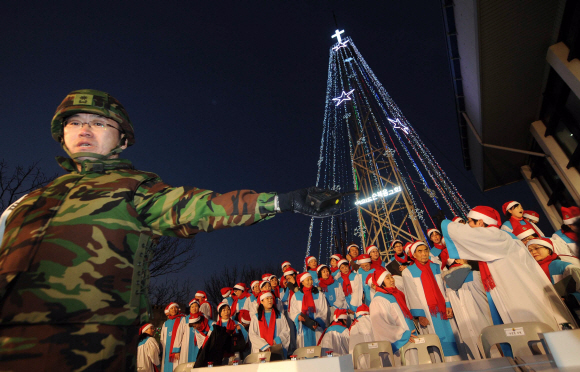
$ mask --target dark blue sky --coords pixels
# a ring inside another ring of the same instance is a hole
[[[499,208],[504,201],[516,199],[526,207],[541,211],[524,182],[481,193],[471,173],[463,170],[440,3],[436,1],[367,1],[361,2],[251,1],[159,2],[71,2],[58,6],[53,2],[21,2],[3,6],[0,16],[1,127],[0,156],[11,164],[28,164],[37,160],[47,173],[61,172],[53,158],[64,153],[50,135],[50,121],[58,104],[71,90],[89,88],[110,92],[126,106],[136,131],[136,144],[122,154],[139,169],[155,172],[171,185],[188,185],[223,192],[239,189],[284,192],[314,184],[323,122],[329,52],[335,27],[332,10],[345,34],[351,37],[374,72],[472,207],[481,203]],[[249,228],[238,228],[197,236],[197,246],[203,255],[182,275],[191,275],[201,287],[205,276],[227,265],[290,261],[301,269],[310,219],[305,216],[286,214]],[[545,220],[540,225],[544,231],[552,232]]]

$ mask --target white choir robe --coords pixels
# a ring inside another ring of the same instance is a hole
[[[495,227],[475,228],[445,220],[442,224],[442,231],[447,243],[447,248],[451,258],[456,258],[486,262],[496,286],[490,292],[491,297],[501,317],[504,324],[519,322],[544,322],[556,331],[560,329],[560,323],[570,323],[573,327],[577,328],[576,322],[556,292],[546,275],[520,240],[514,239],[509,233]]]
[[[183,316],[172,320],[168,319],[164,324],[161,331],[160,340],[163,355],[162,359],[161,368],[161,372],[171,372],[179,364],[179,360],[171,362],[169,360],[170,353],[180,353],[182,344],[183,334],[185,333],[187,325],[187,317]],[[171,339],[174,321],[178,321],[180,322],[178,327],[173,346],[173,351],[169,350],[171,343]]]
[[[333,351],[333,354],[338,356],[343,355],[349,354],[349,345],[350,333],[348,328],[344,326],[340,325],[329,326],[328,328],[322,337],[319,344],[322,348],[322,355],[326,355],[326,351]]]
[[[377,292],[373,298],[369,307],[370,313],[369,317],[373,332],[373,341],[389,341],[393,347],[395,366],[401,366],[400,355],[400,348],[410,341],[411,332],[416,335],[415,327],[413,320],[405,317],[394,296],[380,292]],[[418,354],[416,350],[409,350],[406,355],[406,359],[412,364],[418,364]],[[369,367],[368,361],[365,368]],[[363,361],[359,359],[359,364]],[[383,366],[388,366],[383,363]]]
[[[248,299],[247,297],[244,303],[243,309],[248,311],[250,313],[248,314],[253,314],[257,313],[259,304],[258,303],[256,298],[253,293]]]
[[[200,305],[200,309],[199,311],[203,313],[207,320],[214,320],[213,307],[209,302],[206,302]]]
[[[304,295],[302,291],[297,291],[291,301],[290,312],[290,319],[294,322],[296,329],[296,347],[315,346],[326,326],[328,308],[327,301],[323,292],[320,291],[316,294],[312,293],[316,309],[315,314],[309,313],[308,316],[316,321],[319,325],[316,330],[309,329],[305,328],[298,318],[302,311],[302,300]]]
[[[568,262],[577,266],[580,266],[580,250],[574,241],[567,236],[560,230],[557,230],[550,239],[553,243],[554,249],[554,253],[556,253],[562,261]]]
[[[342,279],[336,280],[330,285],[326,287],[328,291],[324,292],[328,305],[328,311],[326,323],[330,325],[333,314],[336,309],[347,309],[346,301],[342,287]],[[322,290],[319,286],[319,290],[322,291]]]
[[[349,296],[345,292],[345,297],[348,308],[354,312],[356,312],[357,308],[362,304],[363,292],[364,294],[363,287],[362,276],[354,271],[349,274],[349,279],[351,284],[352,292]]]
[[[186,327],[182,338],[182,342],[179,363],[188,363],[195,362],[199,351],[199,347],[195,341],[195,335],[196,331],[194,327],[189,327],[189,316],[185,318]]]
[[[460,338],[463,344],[459,347],[464,349],[468,359],[479,359],[486,358],[480,338],[480,335],[483,328],[493,325],[490,310],[486,293],[484,289],[479,271],[471,271],[460,288],[456,291],[446,286],[446,290],[448,298],[454,313],[454,317],[459,331]],[[452,268],[442,274],[443,279],[456,268]]]
[[[150,372],[155,372],[156,368],[154,367],[160,368],[161,361],[160,358],[160,351],[159,346],[157,342],[154,337],[147,337],[140,342],[139,342],[137,354],[137,368],[139,371]]]
[[[251,314],[251,321],[249,329],[249,338],[251,345],[251,352],[256,353],[263,351],[271,346],[260,334],[260,327],[257,313]],[[282,345],[284,353],[284,358],[287,358],[288,350],[290,346],[290,328],[285,316],[282,313],[276,319],[276,327],[274,335],[274,342]],[[272,311],[269,313],[265,313],[264,316],[274,316],[276,312]],[[269,320],[267,317],[266,319],[269,325]]]
[[[350,331],[349,348],[348,353],[352,354],[356,344],[375,341],[372,327],[371,323],[371,319],[369,315],[361,315],[354,321],[350,327]]]
[[[412,265],[403,272],[403,276],[405,287],[405,294],[411,313],[414,317],[425,317],[429,322],[428,327],[420,327],[420,333],[435,334],[440,338],[446,362],[461,360],[457,346],[459,340],[456,339],[455,321],[441,319],[439,314],[435,316],[430,313],[423,285],[420,277],[421,271],[416,265]],[[438,263],[429,262],[440,291],[446,303],[447,308],[451,306],[446,295],[441,276],[440,264]]]

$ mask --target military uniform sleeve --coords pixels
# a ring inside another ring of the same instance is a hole
[[[275,193],[259,193],[249,190],[240,190],[221,194],[208,190],[191,187],[172,187],[164,183],[158,178],[153,178],[141,183],[134,196],[134,202],[137,212],[146,226],[150,227],[154,234],[181,237],[189,237],[201,231],[210,232],[214,230],[235,226],[250,225],[275,216]]]

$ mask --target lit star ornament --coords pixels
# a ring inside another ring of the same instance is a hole
[[[339,106],[343,101],[349,100],[353,100],[350,98],[350,96],[354,91],[354,89],[353,89],[347,93],[343,91],[340,97],[334,98],[332,100],[337,102],[335,106]]]
[[[389,118],[388,119],[391,124],[392,124],[394,129],[400,129],[406,133],[407,134],[409,134],[409,128],[401,123],[399,119],[393,120]]]
[[[348,40],[345,41],[340,43],[337,46],[333,47],[333,51],[336,51],[347,46]]]

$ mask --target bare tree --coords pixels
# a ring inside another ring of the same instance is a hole
[[[195,258],[199,257],[199,252],[194,249],[195,242],[195,238],[189,239],[183,239],[163,236],[155,238],[153,243],[155,244],[153,257],[149,263],[150,277],[153,278],[169,274],[174,274],[180,272],[193,262]]]
[[[151,305],[165,306],[171,302],[176,302],[184,306],[186,306],[194,295],[191,279],[183,279],[167,280],[167,278],[164,282],[156,281],[151,282],[149,289],[149,298]]]
[[[232,287],[237,283],[245,283],[249,286],[250,283],[255,280],[261,280],[262,275],[266,273],[271,273],[280,277],[282,273],[280,267],[276,265],[268,264],[261,267],[253,266],[245,266],[240,270],[235,266],[232,268],[226,266],[221,272],[214,273],[204,281],[204,289],[208,296],[208,299],[215,304],[217,304],[222,301],[221,289],[227,287]]]
[[[56,174],[49,176],[44,174],[38,165],[38,161],[26,166],[17,165],[11,173],[10,166],[3,158],[0,162],[0,212],[4,210],[20,197],[28,193],[45,185],[58,176]]]

